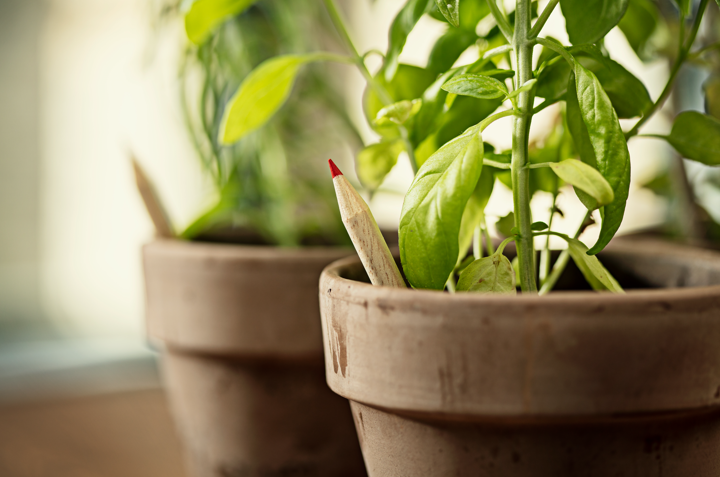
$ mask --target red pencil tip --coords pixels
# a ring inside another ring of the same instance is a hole
[[[344,175],[342,173],[332,160],[333,159],[328,160],[331,171],[333,180],[336,176],[340,175]]]

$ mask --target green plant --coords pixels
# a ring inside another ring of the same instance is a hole
[[[364,102],[368,120],[382,140],[360,151],[357,171],[368,187],[376,187],[404,149],[417,174],[405,197],[399,229],[400,253],[405,275],[414,288],[515,293],[515,275],[523,292],[549,293],[571,258],[595,290],[623,291],[595,256],[612,240],[623,219],[630,186],[630,159],[627,143],[665,102],[680,67],[674,67],[664,92],[653,102],[643,83],[609,57],[602,40],[617,23],[637,49],[647,46],[643,23],[627,15],[641,16],[636,1],[629,10],[628,0],[549,0],[539,14],[536,1],[518,0],[509,15],[495,0],[408,0],[391,25],[388,48],[379,71],[373,76],[354,47],[332,0],[324,2],[352,57],[343,57],[321,53],[271,60],[278,69],[263,65],[253,72],[235,97],[244,105],[259,105],[260,119],[269,118],[282,103],[300,64],[318,60],[354,63],[369,83]],[[530,202],[536,190],[550,191],[556,199],[562,184],[570,184],[588,210],[586,218],[598,209],[602,225],[598,240],[590,249],[577,239],[587,220],[573,237],[551,230],[555,207],[548,224],[532,221]],[[663,137],[685,157],[709,165],[720,165],[720,122],[708,115],[689,111],[678,116],[671,132]],[[495,251],[488,240],[488,255],[483,257],[479,236],[487,231],[483,214],[497,177],[512,188],[514,213],[508,239]],[[449,24],[447,32],[436,42],[424,69],[399,63],[399,55],[418,20],[425,13]],[[558,102],[563,116],[542,146],[528,142],[533,115]],[[498,152],[481,137],[486,126],[504,118],[512,118],[512,150]],[[680,32],[679,64],[695,53],[691,51],[709,0],[701,0],[693,16],[692,27]],[[570,47],[539,33],[558,3],[565,18]],[[551,269],[548,241],[542,251],[538,272],[534,238],[543,235],[558,235],[569,244]],[[453,67],[462,53],[473,44],[481,47],[478,61]],[[510,240],[515,242],[518,257],[515,272],[501,252]],[[262,83],[270,93],[265,98],[249,98],[242,89]],[[621,127],[619,118],[639,118],[627,133]],[[688,0],[678,0],[683,20],[691,16]],[[476,26],[481,22],[495,25],[481,38]],[[464,259],[473,241],[474,258]],[[536,47],[542,48],[537,62],[532,55]],[[236,118],[226,117],[228,125]]]
[[[212,179],[218,195],[217,203],[184,230],[180,236],[190,239],[218,231],[239,228],[249,229],[258,233],[269,243],[291,246],[307,243],[347,243],[348,239],[337,214],[332,187],[323,180],[316,158],[360,140],[342,105],[340,83],[324,64],[310,68],[291,97],[282,98],[289,104],[264,128],[255,128],[240,137],[232,137],[235,131],[224,127],[223,115],[233,114],[236,118],[242,111],[232,111],[233,94],[253,69],[267,60],[279,56],[302,58],[303,53],[334,46],[330,39],[334,30],[321,5],[312,0],[275,1],[195,0],[182,12],[188,44],[180,69],[182,104],[188,131],[206,172]],[[251,119],[259,116],[254,107]],[[291,68],[288,62],[282,69]]]
[[[688,99],[704,99],[704,112],[720,121],[720,10],[709,8],[705,20],[705,27],[701,28],[696,41],[697,47],[692,53],[676,38],[682,38],[688,19],[686,9],[668,9],[650,1],[630,0],[627,16],[631,16],[641,27],[642,36],[637,38],[638,42],[631,44],[640,58],[646,61],[666,60],[676,80],[670,83],[664,94],[672,98],[665,112],[681,111],[688,107]],[[665,198],[668,202],[667,215],[661,231],[668,235],[692,243],[704,245],[720,242],[720,216],[712,205],[720,192],[720,170],[693,163],[689,169],[680,154],[661,167],[658,175],[645,183],[644,187]],[[698,76],[704,76],[702,94],[690,80]]]

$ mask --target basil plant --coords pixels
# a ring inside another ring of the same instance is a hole
[[[301,68],[309,63],[330,61],[354,65],[369,83],[364,98],[365,115],[381,140],[357,153],[358,176],[369,189],[376,189],[404,151],[416,175],[405,197],[399,226],[400,254],[406,278],[414,288],[515,294],[517,285],[526,293],[549,293],[571,258],[593,289],[622,293],[622,288],[595,256],[612,240],[623,220],[630,184],[630,156],[626,141],[638,136],[642,126],[666,101],[681,64],[692,54],[696,37],[709,0],[702,0],[693,9],[688,0],[677,0],[683,26],[678,36],[679,52],[665,91],[653,101],[642,82],[609,56],[602,40],[618,24],[632,46],[645,41],[637,15],[642,3],[635,0],[551,0],[538,7],[537,1],[517,0],[509,13],[495,0],[407,0],[392,23],[380,69],[371,74],[364,60],[376,50],[361,55],[355,48],[333,0],[323,2],[349,55],[324,52],[278,56],[262,64],[241,84],[225,114],[220,139],[228,143],[263,125],[284,103]],[[679,114],[667,135],[658,135],[686,158],[713,166],[720,165],[720,121],[706,114],[690,111]],[[549,223],[533,221],[530,205],[534,192],[545,190],[556,198],[561,185],[570,185],[587,210],[586,219],[574,236],[553,231],[552,217],[562,212],[554,206]],[[446,24],[446,30],[432,46],[425,68],[403,64],[398,60],[413,29],[424,14]],[[505,219],[508,238],[494,250],[488,235],[484,211],[497,180],[512,188],[514,213]],[[529,134],[534,115],[557,102],[561,113],[542,144],[529,142]],[[492,122],[512,121],[512,150],[498,151],[482,133]],[[543,26],[558,6],[565,19],[569,45],[542,34]],[[548,240],[538,256],[535,237],[555,235],[567,241],[567,248],[551,266]],[[601,219],[599,238],[589,247],[577,239],[595,210]],[[517,255],[515,265],[503,253],[509,242],[514,242]],[[475,61],[463,62],[465,50],[477,47],[481,52]],[[632,119],[631,126],[624,130],[619,119]],[[487,250],[480,247],[483,234]]]

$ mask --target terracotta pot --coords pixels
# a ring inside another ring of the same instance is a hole
[[[149,336],[164,343],[163,374],[174,417],[185,447],[191,474],[195,477],[366,476],[348,403],[332,392],[325,383],[317,291],[318,276],[325,265],[352,252],[341,248],[278,249],[273,247],[166,241],[155,241],[143,248],[147,298],[147,323]]]
[[[601,258],[612,272],[626,281],[662,289],[631,290],[625,296],[587,292],[559,292],[546,296],[495,296],[374,287],[357,280],[364,275],[358,260],[350,257],[330,265],[321,275],[320,292],[327,379],[331,388],[351,402],[367,470],[371,477],[421,476],[604,477],[614,476],[713,477],[720,475],[720,254],[654,241],[617,241]]]

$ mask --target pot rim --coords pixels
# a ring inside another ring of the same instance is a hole
[[[321,355],[322,349],[317,292],[317,284],[322,269],[332,261],[352,254],[353,250],[346,247],[321,247],[288,249],[272,246],[195,242],[173,239],[158,239],[142,246],[143,267],[145,280],[145,311],[146,331],[151,338],[175,349],[204,354],[253,358],[304,360]]]
[[[604,291],[600,292],[591,290],[573,291],[555,291],[544,296],[520,293],[516,295],[488,294],[465,292],[448,293],[440,290],[382,287],[375,286],[369,283],[343,277],[341,273],[349,267],[356,267],[361,261],[356,255],[335,260],[322,271],[322,278],[333,280],[353,288],[353,293],[366,298],[387,298],[390,291],[394,299],[401,303],[413,303],[420,299],[429,299],[463,303],[484,302],[496,303],[509,302],[519,302],[525,304],[539,304],[554,305],[573,301],[584,302],[592,298],[601,298],[603,302],[620,302],[630,299],[645,299],[650,300],[661,298],[665,301],[675,299],[691,299],[698,296],[706,297],[714,292],[720,299],[720,285],[639,289],[629,289],[623,294]],[[673,253],[680,253],[686,258],[700,262],[713,261],[720,264],[720,252],[686,246],[679,247],[673,244]],[[616,242],[606,249],[611,252],[628,253],[650,256],[655,254],[642,252],[633,247],[631,251],[626,245],[633,242],[628,241]],[[660,243],[653,239],[651,243]]]
[[[340,276],[350,267],[362,267],[358,258],[339,259],[322,272],[319,290],[328,385],[337,393],[349,399],[375,407],[424,415],[449,416],[558,418],[611,416],[687,411],[720,406],[720,352],[716,342],[720,337],[720,253],[678,246],[629,241],[612,245],[607,255],[614,260],[636,257],[627,267],[645,267],[648,259],[658,261],[660,271],[688,274],[687,283],[718,283],[708,286],[631,291],[623,295],[590,291],[558,292],[541,297],[536,295],[504,296],[379,287]]]
[[[355,253],[351,246],[319,246],[285,247],[274,245],[249,245],[238,243],[229,243],[194,241],[177,238],[156,238],[143,244],[143,249],[148,247],[157,248],[168,254],[174,253],[192,256],[198,255],[215,254],[223,257],[238,258],[245,258],[280,261],[285,260],[315,258],[321,259],[327,256],[336,256],[347,251],[348,255]]]

